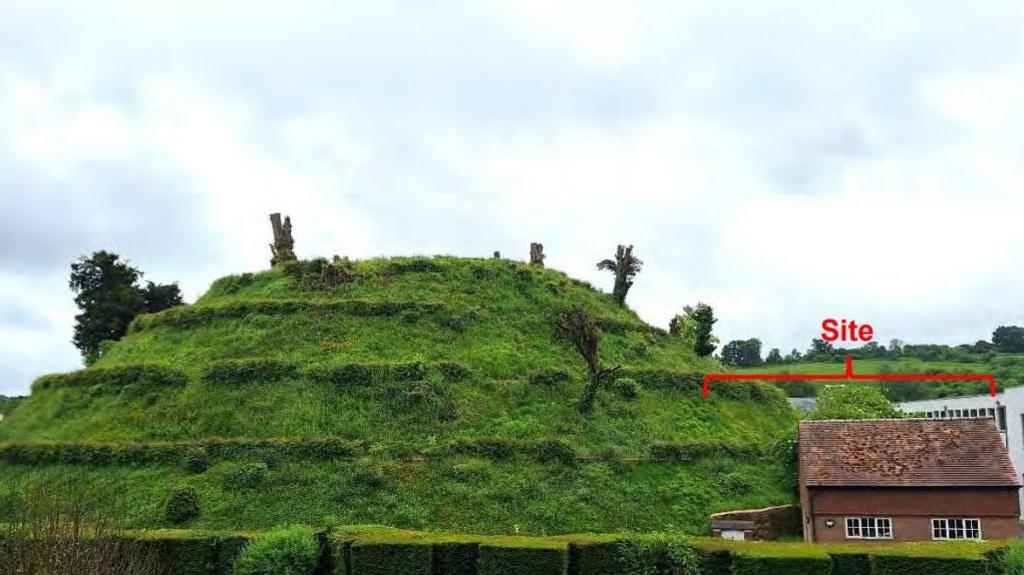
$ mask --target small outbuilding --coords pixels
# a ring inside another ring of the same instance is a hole
[[[1001,539],[1018,537],[1020,480],[1009,457],[1003,439],[992,418],[950,420],[925,419],[804,421],[799,424],[799,475],[804,539],[809,542],[901,541]]]

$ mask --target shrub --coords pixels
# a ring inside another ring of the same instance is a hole
[[[268,464],[261,462],[256,463],[245,463],[230,470],[225,476],[225,485],[229,487],[253,489],[260,487],[266,483],[269,473]]]
[[[297,373],[296,366],[270,358],[246,358],[238,359],[219,360],[210,363],[203,372],[203,380],[212,384],[230,384],[234,385],[258,382],[271,382],[290,377],[294,377]]]
[[[315,533],[311,529],[304,527],[288,527],[266,533],[248,543],[241,552],[235,562],[234,575],[311,575],[318,564],[321,549]]]
[[[553,386],[570,381],[571,377],[570,373],[566,369],[554,368],[548,368],[532,373],[528,376],[528,381],[531,385],[542,386]]]
[[[533,444],[532,449],[534,458],[538,461],[544,463],[556,462],[568,465],[575,463],[576,459],[576,454],[574,450],[570,445],[563,441],[558,439],[542,439]]]
[[[631,378],[620,378],[615,381],[614,386],[615,390],[620,397],[627,400],[632,400],[637,398],[639,394],[639,387],[636,381]]]
[[[194,487],[188,486],[180,486],[173,488],[165,503],[165,516],[170,523],[178,524],[186,522],[198,516],[200,511],[198,497],[197,493]]]
[[[183,451],[183,462],[186,470],[192,473],[201,473],[207,470],[210,465],[210,461],[209,454],[206,449],[200,446],[188,446]]]
[[[1006,575],[1024,575],[1024,545],[1018,544],[1012,544],[987,554],[987,556],[992,567],[991,571],[997,572],[1001,569]]]
[[[567,569],[568,557],[567,547],[563,544],[544,542],[545,543],[524,541],[507,543],[491,542],[481,544],[478,550],[478,575],[564,575]]]
[[[432,575],[432,551],[430,543],[398,541],[372,541],[356,541],[351,547],[350,551],[351,571],[352,575]]]
[[[697,552],[683,543],[663,536],[644,536],[621,541],[618,546],[618,563],[620,570],[615,572],[625,575],[657,575],[663,573],[671,573],[681,575],[697,575],[701,573],[699,556]]]

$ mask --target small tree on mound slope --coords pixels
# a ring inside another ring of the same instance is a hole
[[[593,317],[586,309],[577,306],[556,314],[555,320],[555,331],[558,338],[572,343],[587,364],[588,381],[583,393],[578,402],[578,409],[583,415],[592,411],[596,396],[602,384],[612,376],[621,367],[601,368],[599,354],[600,332]]]

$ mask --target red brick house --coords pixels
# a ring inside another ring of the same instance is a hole
[[[799,424],[799,465],[801,506],[805,541],[811,542],[902,541],[1015,538],[1018,534],[1020,482],[993,419],[934,420],[909,419],[891,420],[804,421]]]

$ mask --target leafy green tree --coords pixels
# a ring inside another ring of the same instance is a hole
[[[718,340],[712,333],[713,326],[717,321],[710,306],[699,302],[696,307],[686,306],[683,314],[677,315],[670,321],[669,328],[670,334],[680,338],[700,356],[705,357],[711,355],[717,347]]]
[[[1000,326],[993,331],[992,342],[1000,352],[1009,353],[1019,353],[1024,352],[1024,327],[1016,326]]]
[[[145,288],[142,291],[147,312],[154,313],[175,307],[183,304],[182,294],[177,283],[175,282],[168,284],[158,284],[148,281]]]
[[[761,348],[762,344],[760,340],[756,338],[745,340],[734,340],[726,344],[722,350],[722,362],[728,365],[739,367],[747,367],[760,365],[764,362],[761,357]]]
[[[118,340],[125,334],[131,321],[146,308],[145,297],[135,285],[142,275],[137,269],[120,260],[118,255],[100,250],[88,258],[83,257],[71,264],[70,288],[76,293],[75,302],[81,311],[76,317],[73,341],[81,352],[87,365],[93,363],[99,358],[102,342],[108,340]]]
[[[599,388],[621,367],[601,368],[599,353],[600,332],[592,315],[584,307],[576,306],[556,314],[554,324],[556,337],[572,344],[584,360],[587,366],[588,382],[578,403],[578,409],[580,413],[587,414],[592,411]]]
[[[814,338],[810,347],[804,359],[816,359],[829,358],[835,354],[835,350],[830,342],[827,342],[819,338]]]
[[[785,358],[785,362],[794,362],[792,363],[798,362],[803,358],[802,353],[798,349],[794,348]]]
[[[772,348],[769,352],[765,359],[765,364],[777,364],[782,363],[782,358],[780,350],[777,348]]]
[[[121,260],[117,254],[99,250],[88,257],[82,257],[72,263],[69,287],[75,292],[75,303],[81,311],[75,318],[73,341],[80,351],[87,365],[94,363],[101,355],[103,341],[118,341],[126,332],[131,321],[140,313],[160,311],[182,303],[180,291],[176,283],[164,285],[148,282],[146,288],[139,288],[138,283],[143,274],[136,268]]]
[[[597,269],[612,271],[616,277],[613,289],[613,297],[619,305],[625,305],[626,296],[633,283],[633,279],[641,269],[644,262],[632,255],[633,246],[618,245],[614,261],[608,258],[597,263]]]
[[[842,419],[896,419],[901,418],[902,414],[884,394],[878,388],[862,385],[842,385],[827,387],[819,391],[816,408],[807,413],[806,418],[813,420]]]

